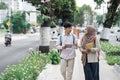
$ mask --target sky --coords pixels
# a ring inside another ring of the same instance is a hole
[[[88,5],[90,5],[93,11],[97,12],[98,14],[102,14],[107,12],[107,4],[102,4],[102,5],[101,9],[96,9],[98,10],[95,9],[96,3],[95,4],[94,0],[76,0],[76,3],[78,7],[80,7],[85,4]],[[105,0],[105,2],[109,1],[110,0]]]

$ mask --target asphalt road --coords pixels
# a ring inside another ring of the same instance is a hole
[[[12,46],[8,47],[4,47],[6,46],[2,43],[0,43],[0,74],[3,72],[8,65],[17,64],[23,59],[27,56],[29,55],[29,53],[28,49],[31,48],[35,48],[39,46],[38,42],[39,44],[39,35],[31,35],[33,34],[30,35],[25,38],[24,38],[17,40],[13,41],[15,40],[12,41]]]

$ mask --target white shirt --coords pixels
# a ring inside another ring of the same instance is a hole
[[[11,33],[7,33],[6,32],[5,37],[10,38],[12,37]]]
[[[74,43],[77,43],[77,40],[75,34],[74,37],[75,39],[73,43],[73,34],[67,35],[63,34],[61,39],[62,40],[62,45],[61,46],[60,43],[61,43],[60,38],[60,36],[59,36],[57,41],[56,46],[57,49],[62,49],[62,52],[61,53],[60,57],[64,59],[71,59],[75,58],[76,54],[75,53],[75,47]],[[71,47],[69,47],[65,49],[63,49],[62,48],[62,46],[63,45],[67,45],[68,44],[73,46]]]

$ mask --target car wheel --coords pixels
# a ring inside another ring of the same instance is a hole
[[[118,41],[118,37],[116,40]]]

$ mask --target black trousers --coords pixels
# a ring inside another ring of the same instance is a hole
[[[90,63],[86,62],[86,65],[85,63],[84,68],[85,80],[99,80],[99,62]]]

